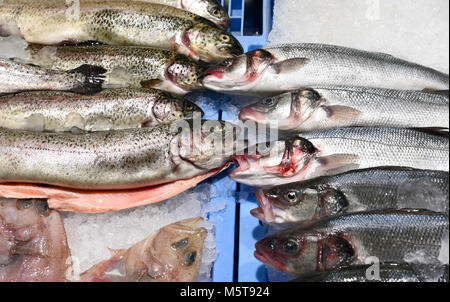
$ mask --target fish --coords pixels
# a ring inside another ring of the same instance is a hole
[[[70,91],[83,94],[94,94],[102,90],[102,82],[101,75],[105,70],[98,67],[87,65],[78,66],[78,68],[68,71],[59,71],[42,68],[14,61],[13,59],[0,58],[0,95],[22,91],[47,90]]]
[[[67,5],[63,2],[47,1],[49,0],[28,2],[12,0],[5,0],[0,9],[0,32],[4,35],[17,35],[23,37],[27,42],[46,45],[55,45],[68,42],[74,44],[84,42],[95,41],[112,45],[139,46],[160,48],[174,50],[193,59],[208,62],[217,62],[243,54],[243,48],[236,38],[207,19],[189,12],[174,7],[137,1],[105,1],[80,0],[78,5]]]
[[[214,176],[229,166],[233,152],[246,148],[246,143],[236,140],[237,127],[229,123],[214,121],[197,121],[182,120],[149,128],[145,128],[81,133],[50,133],[0,129],[0,195],[11,198],[25,197],[48,199],[49,206],[53,209],[90,213],[113,211],[140,206],[168,199],[194,186],[205,179]]]
[[[332,45],[308,43],[278,45],[252,51],[235,58],[227,58],[221,63],[209,69],[203,81],[205,87],[212,90],[234,94],[265,96],[272,96],[306,87],[323,86],[350,86],[408,90],[449,90],[449,75],[430,68],[406,61],[387,54],[371,52],[355,49]]]
[[[310,274],[312,275],[302,276],[292,281],[295,282],[432,282],[449,282],[448,275],[449,266],[448,265],[436,267],[436,269],[440,275],[435,281],[433,274],[424,274],[421,272],[416,270],[414,266],[407,263],[381,263],[375,267],[372,265],[358,265],[346,267],[331,271],[326,271]],[[370,272],[378,269],[377,275],[368,275]]]
[[[280,271],[300,275],[305,275],[316,272],[331,271],[344,267],[363,264],[376,258],[380,263],[389,262],[404,262],[413,261],[424,264],[429,263],[448,263],[448,252],[445,260],[440,258],[442,251],[446,248],[445,241],[448,246],[448,215],[421,210],[399,210],[395,211],[378,211],[354,213],[319,220],[306,226],[296,226],[267,237],[256,243],[255,257],[264,263]]]
[[[368,169],[356,170],[333,176],[324,176],[309,180],[261,190],[257,194],[260,207],[252,210],[251,214],[261,220],[271,223],[293,223],[308,222],[330,216],[336,216],[345,213],[390,209],[415,208],[427,209],[438,212],[449,213],[449,173],[444,171],[422,170],[400,167],[379,167]]]
[[[50,210],[45,200],[27,199],[10,199],[0,198],[0,282],[12,281],[17,282],[59,282],[68,281],[71,260],[64,225],[58,212]]]
[[[203,114],[202,110],[192,102],[155,89],[142,89],[119,88],[117,89],[108,89],[94,95],[81,95],[69,92],[51,91],[42,91],[24,92],[0,97],[0,127],[18,130],[56,132],[77,131],[103,131],[147,127],[152,127],[162,124],[168,124],[174,121],[186,118],[192,118],[197,111],[199,118]]]
[[[111,258],[99,263],[80,275],[80,281],[87,282],[194,282],[197,278],[202,258],[204,242],[206,238],[207,232],[205,228],[199,226],[204,219],[198,217],[184,220],[171,224],[162,228],[152,235],[137,243],[128,249],[118,250],[114,250]]]
[[[334,175],[357,169],[364,169],[385,166],[397,166],[418,169],[449,171],[449,138],[422,131],[400,128],[352,127],[327,130],[320,130],[296,135],[268,143],[268,147],[255,150],[253,146],[245,152],[233,156],[233,160],[237,163],[238,167],[229,173],[232,179],[241,183],[253,186],[268,187],[312,179],[317,177]]]
[[[449,129],[449,99],[447,95],[426,92],[375,88],[338,86],[330,87],[323,86],[303,89],[264,99],[254,104],[245,107],[240,111],[239,119],[245,122],[252,121],[262,125],[271,125],[285,131],[305,132],[312,131],[355,126],[364,127],[385,127]]]
[[[209,20],[225,30],[230,26],[230,19],[226,11],[220,4],[217,0],[133,0],[138,1],[171,6],[188,11],[195,14],[205,18]]]
[[[194,61],[173,51],[144,47],[129,47],[105,45],[77,46],[52,46],[32,45],[27,48],[29,55],[28,62],[46,68],[60,70],[70,70],[85,64],[97,66],[106,70],[103,88],[129,87],[140,88],[154,88],[180,95],[184,95],[192,91],[202,89],[201,79],[206,68],[205,64]]]

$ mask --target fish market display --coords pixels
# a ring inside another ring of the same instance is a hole
[[[96,41],[113,45],[129,45],[155,47],[175,50],[197,60],[201,59],[206,62],[214,62],[239,55],[243,53],[242,47],[234,37],[210,21],[192,13],[166,5],[154,4],[137,1],[118,1],[80,0],[79,10],[75,7],[67,7],[63,1],[28,1],[6,0],[0,8],[0,31],[3,35],[14,34],[22,36],[29,43],[52,45],[68,41],[75,43],[90,41]]]
[[[70,255],[67,243],[65,231],[61,218],[57,212],[49,210],[45,201],[41,200],[21,200],[0,198],[0,282],[13,281],[17,282],[40,281],[52,282],[59,281],[67,281],[67,272],[69,268]]]
[[[11,93],[28,90],[58,90],[69,91],[86,94],[92,94],[98,92],[102,89],[102,80],[98,76],[105,71],[101,68],[87,65],[80,66],[76,69],[67,72],[51,70],[16,62],[12,60],[0,58],[0,94]]]
[[[48,198],[50,208],[83,212],[98,212],[111,211],[138,206],[167,199],[195,185],[201,181],[216,174],[226,168],[235,149],[243,148],[233,135],[235,127],[227,123],[203,121],[203,129],[194,134],[192,128],[181,130],[177,127],[186,126],[190,121],[177,122],[148,128],[74,134],[75,133],[45,133],[0,129],[0,195],[8,197]],[[39,186],[31,184],[40,184],[53,185],[58,187]]]
[[[208,89],[236,94],[273,95],[305,87],[342,85],[394,89],[417,90],[429,89],[438,90],[449,90],[449,76],[433,69],[405,61],[386,54],[369,52],[337,46],[321,44],[286,44],[252,51],[233,59],[228,59],[216,67],[210,68],[203,82]]]
[[[133,0],[135,1],[146,2],[150,3],[166,5],[171,6],[188,11],[195,14],[203,17],[213,22],[222,28],[227,29],[230,24],[230,20],[228,15],[224,8],[219,4],[217,0]]]
[[[104,87],[110,88],[121,87],[134,87],[155,88],[182,95],[194,90],[202,88],[201,80],[205,69],[204,65],[172,51],[143,47],[130,47],[103,45],[85,46],[73,46],[45,47],[33,45],[27,49],[30,54],[29,62],[49,69],[70,70],[84,64],[99,66],[106,70]]]
[[[137,243],[127,250],[121,250],[113,251],[113,257],[96,265],[81,275],[81,281],[107,282],[154,281],[185,282],[191,282],[196,281],[202,257],[203,246],[206,236],[206,229],[197,226],[202,222],[202,218],[192,218],[169,225],[162,228],[155,234]]]
[[[363,126],[427,128],[449,128],[449,103],[448,90],[446,95],[416,91],[410,91],[374,88],[335,86],[337,87],[317,87],[300,90],[265,99],[255,104],[246,107],[241,110],[239,117],[242,121],[254,121],[260,124],[272,124],[281,130],[307,131],[354,126]]]
[[[103,131],[156,126],[160,124],[167,124],[183,118],[192,118],[194,112],[198,112],[200,117],[202,110],[190,101],[177,97],[161,91],[150,89],[133,89],[124,88],[118,89],[105,90],[97,94],[87,96],[66,92],[48,91],[26,92],[0,97],[0,128],[56,132],[69,131],[75,128],[86,131]]]
[[[443,271],[441,276],[437,278],[434,275],[424,274],[419,270],[418,272],[413,266],[406,263],[381,263],[377,268],[379,271],[379,275],[375,276],[371,276],[371,280],[367,278],[367,273],[374,269],[372,265],[357,265],[349,267],[346,267],[331,271],[320,272],[300,277],[294,280],[296,282],[422,282],[426,281],[449,282],[448,275],[449,266],[436,267],[436,270]]]
[[[252,214],[261,220],[278,223],[287,223],[314,220],[328,216],[340,215],[346,213],[387,209],[422,208],[440,212],[449,212],[449,173],[441,171],[419,170],[397,167],[381,167],[377,168],[351,171],[334,176],[325,176],[301,182],[289,184],[260,191],[257,195],[260,203],[260,208],[252,210]]]
[[[300,136],[282,141],[274,142],[269,150],[255,154],[237,155],[233,157],[240,167],[230,172],[230,177],[239,182],[250,185],[261,186],[271,186],[305,180],[321,176],[333,175],[356,169],[362,169],[383,166],[400,166],[421,169],[449,171],[449,138],[414,130],[395,128],[356,128],[343,128],[305,133]]]
[[[438,263],[442,249],[447,249],[443,241],[448,239],[448,215],[420,210],[402,210],[398,211],[381,211],[347,214],[333,218],[320,220],[305,227],[299,226],[275,234],[267,237],[257,243],[255,257],[261,261],[281,271],[302,275],[316,272],[333,270],[345,266],[364,264],[369,257],[376,257],[381,262],[404,262],[415,255],[420,254],[427,261]]]

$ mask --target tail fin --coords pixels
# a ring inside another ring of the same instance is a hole
[[[85,64],[68,72],[73,73],[80,73],[85,75],[85,81],[82,85],[71,90],[73,92],[83,94],[95,94],[99,92],[103,89],[103,84],[104,80],[102,74],[106,73],[107,70],[103,67]]]

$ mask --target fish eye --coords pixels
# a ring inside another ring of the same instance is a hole
[[[181,240],[172,244],[171,247],[171,248],[175,250],[179,250],[184,248],[188,245],[189,241],[188,238],[185,238]]]
[[[229,58],[227,59],[225,59],[222,63],[222,65],[226,67],[230,67],[233,63],[233,59]]]
[[[213,8],[211,13],[213,14],[211,15],[218,17],[220,14],[220,10],[217,8]]]
[[[230,37],[227,35],[220,35],[220,39],[224,42],[230,42]]]
[[[194,110],[194,106],[190,103],[185,103],[185,109],[189,111],[190,111]]]
[[[270,98],[266,98],[268,99],[264,99],[262,103],[265,105],[270,106],[274,105],[276,101],[274,100],[276,99]]]
[[[285,240],[282,246],[284,251],[289,254],[297,254],[300,249],[299,244],[297,240],[293,238],[292,238]]]
[[[184,263],[186,266],[190,266],[195,263],[196,259],[196,257],[197,253],[194,251],[189,251],[184,254]]]
[[[50,210],[47,201],[43,200],[37,202],[37,209],[38,213],[44,216],[48,216],[50,214]]]
[[[33,201],[30,199],[26,199],[28,200],[19,200],[16,202],[16,206],[18,210],[26,209],[30,207],[31,206]]]
[[[284,198],[285,196],[286,201],[287,201],[291,204],[293,204],[297,203],[298,199],[298,192],[296,191],[289,191],[285,194]]]

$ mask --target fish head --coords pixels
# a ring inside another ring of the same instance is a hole
[[[232,157],[238,167],[230,173],[230,177],[235,181],[254,186],[267,187],[303,180],[305,179],[314,159],[317,155],[318,151],[310,141],[300,137],[294,137],[287,140],[271,142],[269,146],[264,149],[259,147],[255,150],[253,148],[249,148],[244,155],[235,155]]]
[[[176,149],[174,149],[172,153],[177,155],[181,159],[202,170],[210,170],[222,167],[231,160],[231,155],[238,150],[246,148],[246,141],[239,141],[236,139],[241,130],[239,127],[228,122],[212,120],[203,120],[195,119],[191,121],[176,121],[179,131]]]
[[[203,86],[201,81],[205,71],[206,67],[201,64],[190,59],[182,56],[177,55],[166,67],[165,76],[172,84],[176,86],[176,90],[180,90],[184,92],[184,94],[194,90],[201,89]]]
[[[244,53],[242,46],[234,36],[227,32],[217,27],[203,23],[196,23],[188,30],[185,36],[188,41],[183,42],[189,44],[189,48],[196,54],[197,54],[202,61],[210,63],[216,63],[229,58],[233,58]]]
[[[306,122],[319,105],[322,98],[314,89],[303,89],[295,92],[291,92],[276,96],[262,99],[261,101],[243,108],[239,115],[239,119],[243,121],[252,121],[259,124],[277,126],[275,127],[281,130],[288,130],[301,129],[302,124]]]
[[[141,261],[145,264],[148,274],[153,280],[170,281],[195,281],[198,273],[202,258],[203,247],[207,234],[206,228],[198,227],[203,220],[202,218],[191,218],[167,226],[161,229],[152,237],[148,239],[141,254]]]
[[[314,229],[314,224],[305,227],[289,229],[275,234],[258,241],[255,246],[256,250],[254,254],[257,259],[274,268],[281,271],[294,274],[306,274],[319,271],[332,270],[342,266],[349,265],[355,260],[355,251],[351,239],[342,233],[328,233],[320,231]]]
[[[203,83],[205,87],[212,90],[232,93],[238,91],[243,92],[249,90],[262,78],[264,73],[275,60],[271,53],[263,49],[258,49],[239,56],[234,58],[230,58],[226,59],[219,64],[208,69],[203,80]]]
[[[257,193],[257,197],[259,202],[260,207],[251,211],[252,215],[262,220],[273,223],[291,223],[306,222],[329,216],[334,216],[344,213],[348,207],[349,203],[345,195],[338,190],[324,185],[317,185],[315,179],[297,183],[293,183],[262,190]]]
[[[201,108],[194,103],[188,100],[178,97],[172,96],[164,93],[160,93],[162,94],[154,101],[153,106],[149,106],[149,109],[152,110],[152,114],[155,118],[160,124],[164,124],[172,122],[178,120],[188,118],[193,118],[194,114],[198,112],[201,117],[204,113]]]
[[[187,10],[205,18],[211,21],[221,27],[221,28],[226,29],[230,26],[230,19],[227,12],[217,0],[182,0],[182,6]]]

